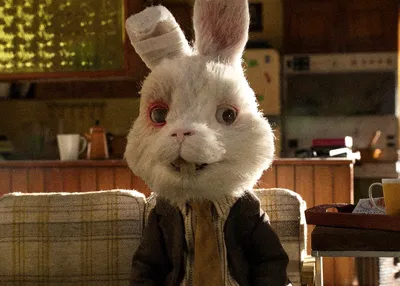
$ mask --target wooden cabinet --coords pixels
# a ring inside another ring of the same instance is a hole
[[[0,59],[0,80],[5,81],[30,80],[43,80],[52,79],[51,81],[41,82],[36,87],[35,98],[46,99],[72,98],[117,97],[127,97],[132,98],[137,96],[140,84],[149,72],[149,70],[134,50],[124,29],[124,25],[122,25],[119,42],[122,42],[119,55],[122,55],[123,60],[119,67],[113,69],[93,70],[81,70],[77,69],[69,71],[45,70],[39,72],[26,71],[28,72],[4,72],[2,69],[4,58]],[[165,5],[172,13],[182,28],[189,41],[194,38],[194,34],[192,24],[192,5],[187,3],[182,3],[165,1],[154,1],[153,5],[160,4]],[[123,0],[123,15],[122,24],[128,17],[141,11],[150,5],[143,0]],[[3,37],[0,36],[0,56],[2,48],[5,44]],[[95,78],[102,79],[102,81],[86,81],[90,78],[91,79]],[[113,46],[118,44],[110,41],[105,44]],[[64,81],[71,78],[79,79],[72,81]],[[38,44],[33,40],[35,46]],[[95,49],[93,53],[99,52]],[[1,11],[2,4],[0,4]]]
[[[343,31],[344,49],[346,52],[393,51],[397,50],[398,2],[397,0],[350,0],[346,1],[341,13],[344,22]]]
[[[126,75],[130,78],[140,81],[148,74],[148,70],[146,66],[137,54],[131,44],[125,30],[125,43],[124,41],[125,49],[125,67]],[[145,5],[143,0],[125,0],[125,9],[124,21],[132,15],[137,13],[144,9]]]
[[[322,1],[316,0],[284,0],[284,52],[288,54],[291,53],[331,53],[397,51],[397,44],[398,0],[326,0]]]
[[[336,36],[337,19],[335,15],[338,14],[337,0],[323,0],[325,1],[316,0],[296,1],[286,0],[284,4],[284,49],[285,53],[318,53],[316,52],[327,53],[332,52],[338,48],[338,44],[335,40],[339,36]]]
[[[4,2],[0,7],[5,20],[1,22],[3,33],[0,37],[0,80],[26,80],[70,78],[120,77],[129,75],[138,79],[142,77],[140,70],[141,66],[136,55],[127,49],[128,45],[124,31],[124,21],[129,15],[139,12],[143,7],[143,0],[126,0],[117,2],[110,0],[102,0],[98,3],[92,1],[52,2],[39,4],[40,0],[32,0],[10,5]]]
[[[54,37],[57,42],[47,53],[50,58],[45,61],[42,57],[43,52],[36,47],[42,44],[42,36],[34,28],[28,36],[23,36],[17,40],[8,40],[7,37],[18,38],[12,34],[14,26],[4,30],[11,32],[0,36],[0,80],[6,81],[23,80],[53,79],[57,80],[65,78],[124,78],[132,82],[141,82],[148,72],[148,69],[134,50],[124,29],[124,23],[127,18],[143,10],[147,6],[144,0],[123,0],[120,9],[114,12],[119,14],[113,17],[120,20],[113,27],[118,27],[118,31],[111,31],[99,29],[102,14],[104,9],[99,12],[88,11],[77,13],[82,21],[80,26],[73,18],[71,22],[75,27],[70,27],[51,15],[54,4],[49,5],[48,10],[42,11],[45,15],[49,14],[53,22],[49,22],[49,36]],[[172,3],[166,5],[174,15],[189,39],[193,38],[191,19],[191,5],[185,4]],[[115,57],[119,59],[118,63],[108,68],[108,64],[90,67],[86,62],[92,61],[83,59],[82,55],[96,62],[103,62],[108,55],[112,61]],[[16,13],[16,9],[11,7],[4,10],[8,19],[23,17]],[[29,35],[29,42],[21,53],[15,48],[8,48],[18,42],[26,41]],[[83,31],[86,22],[95,23],[97,28],[92,30],[86,36]],[[81,6],[88,9],[84,2],[75,1],[76,6],[69,8],[71,15],[77,17],[73,12]],[[37,5],[33,5],[31,9],[23,12],[30,13],[31,18],[38,19],[34,10]],[[102,32],[116,35],[110,40],[104,35],[104,41],[98,39],[103,37]],[[87,41],[84,45],[79,41],[75,41],[79,36],[70,36],[75,33]],[[59,27],[66,27],[70,31],[63,36],[63,30]],[[59,13],[64,19],[68,19],[68,15],[63,14],[61,10]],[[15,56],[17,52],[22,55],[20,60]],[[102,0],[101,5],[95,5],[92,7],[101,7],[105,5]],[[111,47],[115,56],[110,55]],[[94,20],[86,19],[94,15]],[[122,13],[122,19],[116,16]],[[85,62],[85,66],[80,66],[81,62]],[[60,7],[69,6],[61,3]],[[5,6],[0,3],[0,10]],[[8,70],[7,66],[15,67]],[[111,8],[105,11],[113,12]],[[71,60],[63,60],[67,57]],[[65,38],[65,42],[60,41]],[[53,26],[58,27],[56,30]]]
[[[166,1],[162,1],[151,1],[153,5],[162,5],[169,9],[182,29],[188,41],[194,40],[194,32],[192,22],[192,5],[185,3],[177,3]],[[131,77],[133,77],[141,80],[148,74],[149,70],[140,58],[136,53],[130,43],[128,39],[125,43],[126,47],[126,57],[128,72],[127,74]],[[124,0],[127,1],[127,17],[143,10],[146,7],[151,5],[147,5],[143,0],[137,1],[132,1]]]
[[[135,189],[149,196],[150,190],[142,180],[131,172],[124,161],[117,160],[93,161],[82,160],[71,162],[49,161],[28,161],[0,162],[0,195],[12,192],[79,192],[105,190],[118,188],[127,189]],[[277,187],[290,189],[300,194],[306,202],[308,207],[335,202],[353,203],[353,166],[352,161],[343,159],[322,160],[318,159],[279,159],[274,161],[272,167],[264,173],[256,188],[272,188]],[[350,285],[355,275],[354,258],[324,258],[324,280],[327,285]],[[310,235],[313,227],[308,225],[308,251],[310,254]]]
[[[116,189],[135,189],[145,194],[146,196],[150,195],[149,189],[141,179],[133,174],[124,162],[118,160],[96,161],[90,161],[82,160],[73,162],[49,161],[24,161],[0,162],[0,195],[11,192],[26,192],[30,193],[43,192],[82,192],[103,190]]]
[[[177,22],[180,26],[184,33],[188,41],[190,42],[195,39],[194,38],[194,31],[192,19],[193,13],[193,7],[191,4],[185,3],[172,3],[166,2],[168,3],[160,3],[163,5],[173,14]]]

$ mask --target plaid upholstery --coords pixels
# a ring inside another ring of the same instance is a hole
[[[145,206],[145,199],[143,195],[135,191],[114,190],[86,193],[61,193],[29,194],[15,193],[6,195],[0,198],[0,285],[129,285],[129,280],[131,269],[131,259],[140,242],[143,225],[143,217]]]
[[[289,190],[276,188],[270,189],[259,189],[254,191],[260,200],[262,209],[268,214],[272,226],[277,233],[285,250],[289,256],[288,275],[293,285],[300,285],[301,263],[306,255],[306,236],[307,236],[305,216],[306,204],[299,194]]]
[[[149,197],[147,206],[143,195],[135,191],[119,190],[85,193],[60,193],[30,194],[14,193],[3,196],[0,201],[0,285],[128,285],[131,268],[131,259],[140,242],[144,220],[157,201],[154,195]],[[300,285],[300,265],[305,255],[306,228],[304,215],[305,203],[299,195],[291,191],[282,189],[263,189],[254,191],[260,199],[262,207],[268,214],[272,225],[277,232],[290,258],[288,273],[293,285]]]

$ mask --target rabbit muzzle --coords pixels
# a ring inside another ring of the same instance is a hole
[[[177,159],[172,162],[171,161],[171,165],[175,171],[185,173],[191,174],[195,174],[196,171],[199,171],[203,169],[208,165],[207,163],[199,164],[192,163],[185,160],[181,157],[179,156]]]

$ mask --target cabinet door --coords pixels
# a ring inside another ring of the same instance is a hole
[[[140,81],[148,74],[149,70],[141,59],[135,51],[130,42],[125,30],[125,62],[127,70],[127,75],[131,78],[135,80]],[[131,1],[125,0],[125,19],[129,18],[130,16],[140,12],[141,11],[146,8],[144,1],[142,0]]]
[[[170,11],[174,16],[177,22],[180,26],[184,33],[188,41],[190,41],[194,40],[194,32],[193,25],[192,21],[193,9],[192,5],[185,3],[164,3],[165,7],[170,10]]]
[[[125,5],[124,1],[105,0],[97,1],[88,0],[78,1],[52,1],[31,0],[27,1],[0,1],[1,18],[0,23],[0,78],[8,80],[17,79],[24,79],[96,76],[118,76],[125,75],[123,35],[123,17]]]
[[[338,8],[337,1],[333,0],[305,0],[301,1],[293,0],[284,0],[284,53],[321,53],[336,52],[340,43],[337,42],[337,14]]]
[[[341,2],[343,14],[341,18],[344,23],[343,27],[346,47],[345,52],[368,52],[393,51],[397,51],[397,32],[398,10],[398,0],[344,0]]]

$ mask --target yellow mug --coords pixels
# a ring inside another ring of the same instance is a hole
[[[400,216],[400,179],[382,179],[382,183],[374,183],[370,185],[369,190],[369,198],[372,205],[376,208],[385,211],[387,215],[393,215]],[[383,189],[383,193],[385,204],[385,208],[378,206],[373,199],[372,190],[374,186],[381,186]]]

